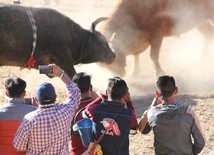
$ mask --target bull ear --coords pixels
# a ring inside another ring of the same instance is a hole
[[[91,28],[91,29],[92,34],[95,30],[97,24],[102,21],[108,20],[108,18],[106,17],[101,17],[97,19],[92,23]]]

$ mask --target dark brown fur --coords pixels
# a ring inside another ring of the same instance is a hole
[[[108,45],[107,40],[97,31],[89,31],[84,29],[79,25],[64,15],[52,9],[44,8],[39,8],[27,7],[32,13],[34,17],[36,23],[37,29],[37,44],[34,55],[36,62],[36,69],[40,65],[55,63],[61,67],[71,77],[76,73],[73,65],[80,63],[89,63],[96,62],[100,61],[108,64],[114,62],[115,54],[111,50]],[[5,5],[3,3],[0,7],[0,66],[15,66],[24,67],[27,61],[31,54],[32,48],[33,38],[33,34],[31,24],[26,12],[26,7],[17,5]]]

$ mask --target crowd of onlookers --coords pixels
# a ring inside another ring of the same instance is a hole
[[[156,84],[156,94],[151,104],[143,114],[139,121],[137,121],[136,113],[131,98],[128,85],[122,78],[118,77],[110,78],[107,83],[106,93],[96,94],[93,90],[93,86],[91,83],[91,76],[83,72],[76,73],[71,80],[61,68],[54,64],[49,64],[53,69],[53,73],[48,74],[48,76],[59,77],[66,86],[67,92],[67,99],[62,103],[55,103],[57,96],[54,86],[50,83],[44,82],[38,85],[35,91],[35,97],[32,98],[32,105],[26,104],[25,94],[26,82],[22,79],[18,77],[14,77],[8,78],[5,82],[5,94],[8,98],[8,102],[0,105],[0,148],[1,154],[10,155],[20,154],[35,155],[70,155],[96,154],[93,145],[91,150],[84,146],[82,142],[82,135],[77,131],[72,128],[77,122],[83,119],[90,119],[94,125],[93,140],[94,144],[99,144],[103,155],[129,155],[129,138],[130,130],[136,130],[143,134],[147,134],[152,130],[154,134],[154,154],[161,155],[195,155],[200,153],[205,145],[205,139],[201,129],[200,122],[192,109],[188,106],[184,104],[175,102],[178,91],[174,78],[171,76],[166,75],[158,77]]]

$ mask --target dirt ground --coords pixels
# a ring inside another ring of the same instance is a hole
[[[214,66],[213,61],[214,53],[210,52],[214,49],[212,46],[210,51],[206,53],[205,60],[201,58],[204,53],[202,53],[203,43],[201,36],[197,30],[193,29],[180,36],[165,38],[161,49],[160,58],[160,62],[166,73],[175,76],[179,90],[177,101],[185,103],[191,106],[195,111],[201,122],[201,125],[206,138],[206,146],[200,154],[203,155],[207,155],[212,150],[214,150],[214,117],[213,113],[214,109]],[[108,15],[113,6],[114,0],[48,0],[23,0],[21,1],[24,5],[38,7],[48,7],[53,8],[63,13],[68,16],[79,24],[85,29],[89,29],[92,21],[99,17]],[[143,111],[149,106],[154,96],[155,87],[154,84],[156,77],[154,71],[154,67],[149,56],[149,49],[140,55],[141,63],[141,69],[139,73],[132,76],[133,64],[133,57],[131,56],[127,57],[128,66],[126,67],[127,73],[124,78],[128,83],[138,118],[142,115]],[[35,86],[44,81],[52,82],[57,89],[58,99],[59,102],[65,98],[64,86],[62,82],[57,78],[50,79],[44,75],[39,75],[38,71],[34,69],[22,69],[15,67],[0,67],[1,84],[0,86],[1,102],[5,101],[4,96],[4,90],[3,85],[6,78],[13,75],[19,76],[26,80],[28,84],[27,89],[27,97],[34,96]],[[92,75],[92,82],[96,91],[104,92],[106,87],[106,80],[113,76],[106,68],[102,68],[95,63],[91,64],[74,66],[77,72],[84,71]],[[153,154],[153,132],[147,135],[143,135],[139,133],[135,135],[130,135],[130,155],[149,155]],[[1,0],[0,1],[9,3],[11,1]]]

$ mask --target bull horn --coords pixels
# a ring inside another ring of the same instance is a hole
[[[92,34],[95,30],[96,25],[100,22],[103,21],[108,20],[108,18],[106,17],[101,17],[97,19],[92,23],[91,28],[91,30]]]
[[[115,38],[116,38],[117,34],[114,32],[111,37],[110,40],[111,43],[113,43]]]

